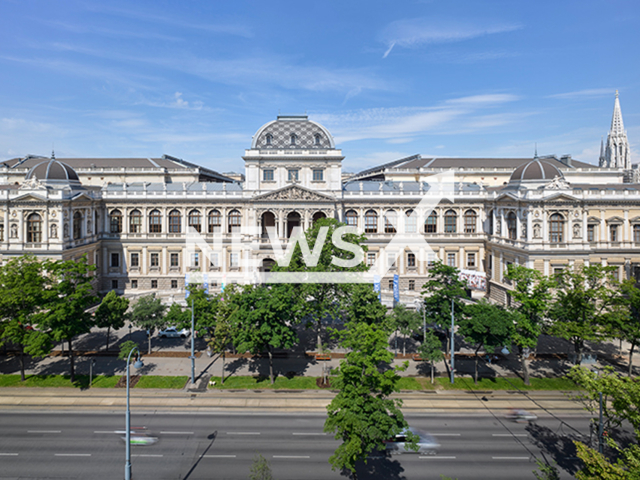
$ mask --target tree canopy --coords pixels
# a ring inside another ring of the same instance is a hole
[[[126,318],[126,312],[129,306],[129,300],[118,295],[113,289],[105,295],[95,313],[95,323],[98,328],[107,328],[106,346],[106,350],[109,351],[109,339],[110,329],[119,329],[124,326]]]
[[[155,330],[164,328],[167,324],[164,315],[166,307],[159,298],[156,298],[154,294],[140,297],[133,307],[131,314],[131,320],[135,325],[148,331],[148,353],[151,354],[151,337]]]

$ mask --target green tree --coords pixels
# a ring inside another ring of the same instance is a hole
[[[621,479],[640,480],[640,448],[637,443],[640,436],[640,383],[636,382],[631,378],[619,376],[610,366],[598,374],[580,366],[574,366],[567,376],[579,385],[583,391],[579,398],[584,404],[585,409],[594,415],[593,424],[597,424],[595,418],[599,411],[599,392],[603,393],[603,416],[606,420],[606,429],[620,425],[625,421],[629,422],[634,429],[636,439],[635,443],[623,448],[610,437],[605,440],[613,453],[612,457],[608,457],[580,442],[575,442],[578,456],[583,462],[583,466],[576,476],[579,480],[616,480]]]
[[[548,330],[551,334],[573,342],[577,365],[581,362],[585,341],[601,341],[606,335],[606,326],[616,322],[615,318],[624,315],[624,310],[620,304],[620,291],[617,280],[613,276],[613,272],[616,267],[605,267],[599,264],[575,268],[567,268],[554,276],[556,294],[549,312],[550,318],[554,321]]]
[[[556,466],[543,461],[537,458],[536,462],[540,471],[533,471],[534,475],[537,480],[560,480],[560,476],[558,470]]]
[[[339,337],[341,346],[349,351],[340,365],[334,372],[335,376],[332,383],[339,391],[327,408],[328,414],[324,430],[335,434],[335,439],[343,441],[329,460],[333,469],[348,470],[356,477],[355,465],[359,461],[366,461],[369,454],[377,449],[384,449],[384,441],[408,427],[400,408],[401,400],[388,398],[391,394],[398,391],[397,385],[399,378],[398,372],[407,366],[388,369],[394,355],[387,349],[390,326],[385,320],[385,312],[376,307],[380,305],[376,294],[370,286],[364,284],[359,290],[362,297],[358,302],[359,305],[370,305],[370,311],[357,310],[363,317],[349,316],[343,331],[333,333]],[[417,450],[416,437],[411,435],[411,449]]]
[[[484,299],[476,303],[466,306],[465,310],[465,314],[460,317],[458,333],[464,337],[466,341],[476,346],[475,351],[475,371],[474,380],[477,385],[478,378],[478,353],[481,348],[492,351],[497,347],[509,345],[513,334],[514,323],[512,316],[501,307],[490,303]]]
[[[220,354],[222,362],[221,384],[224,385],[225,375],[225,364],[227,347],[233,340],[236,336],[236,329],[239,321],[236,315],[241,306],[232,301],[236,293],[233,285],[231,285],[221,294],[218,300],[218,306],[215,317],[215,325],[213,333],[210,337],[208,344],[212,352]]]
[[[52,346],[51,339],[47,332],[35,329],[34,317],[41,309],[44,303],[47,280],[43,273],[43,265],[33,256],[24,256],[10,259],[0,269],[0,344],[11,342],[20,349],[20,364],[21,380],[25,381],[25,354],[35,357],[41,357],[50,353]]]
[[[234,341],[239,351],[250,351],[253,355],[266,351],[269,359],[269,373],[271,384],[274,384],[273,357],[274,349],[289,349],[297,342],[297,334],[294,328],[296,321],[296,303],[292,284],[275,284],[270,286],[258,285],[246,285],[233,296],[233,302],[238,308],[236,314],[240,324],[238,328],[234,330],[235,336]]]
[[[428,323],[438,325],[447,332],[450,341],[451,306],[453,301],[454,313],[457,316],[462,313],[465,305],[461,299],[466,297],[466,291],[467,285],[466,280],[461,280],[459,276],[459,269],[446,265],[439,260],[429,269],[429,275],[427,281],[423,286],[422,294],[424,297],[424,305],[426,318]],[[449,351],[450,342],[447,342],[447,351]]]
[[[127,340],[121,344],[119,354],[118,353],[118,358],[126,361],[131,351],[138,346],[136,343],[130,340]]]
[[[86,255],[77,260],[62,260],[45,262],[44,267],[51,282],[49,287],[46,291],[47,295],[45,302],[46,309],[38,315],[39,323],[49,329],[53,338],[57,341],[67,341],[70,364],[70,380],[75,382],[73,339],[77,336],[89,332],[94,324],[93,316],[86,310],[98,300],[94,293],[92,273],[96,267],[87,263]]]
[[[113,289],[103,298],[95,313],[95,323],[98,328],[107,328],[106,346],[106,350],[109,351],[109,344],[110,328],[117,330],[124,326],[126,317],[126,312],[129,306],[129,300],[118,295]]]
[[[260,454],[257,454],[254,458],[252,466],[251,465],[249,480],[273,480],[272,472],[270,466],[269,461]]]
[[[406,337],[412,334],[421,327],[422,320],[421,315],[414,310],[409,310],[404,304],[396,304],[391,314],[391,321],[395,331],[399,331],[403,336],[403,355],[406,355]]]
[[[630,343],[629,357],[628,376],[631,377],[633,373],[633,355],[635,347],[640,343],[640,290],[635,285],[636,279],[629,279],[622,283],[621,288],[622,295],[620,298],[625,314],[613,316],[609,317],[609,322],[608,327],[612,332],[612,336],[626,341]]]
[[[429,361],[431,368],[431,383],[434,384],[434,371],[435,363],[441,361],[444,357],[442,350],[442,345],[441,341],[433,331],[429,330],[424,337],[423,341],[418,350],[420,357],[424,361]]]
[[[323,218],[314,222],[313,226],[304,233],[310,254],[318,253],[316,265],[308,265],[305,261],[300,244],[296,243],[288,266],[274,266],[271,271],[281,273],[291,272],[296,273],[312,273],[316,275],[342,273],[348,274],[366,271],[368,267],[364,261],[353,267],[342,266],[335,263],[355,258],[353,252],[339,248],[332,240],[333,236],[337,229],[346,225],[333,218]],[[308,327],[313,326],[316,332],[318,353],[322,348],[322,321],[328,318],[334,319],[340,317],[345,306],[353,292],[354,284],[330,282],[315,282],[313,283],[298,283],[294,291],[300,308],[299,317],[310,319]],[[342,238],[344,242],[354,245],[366,252],[366,246],[362,245],[366,239],[364,235],[353,233],[346,233]],[[321,241],[321,247],[316,248],[317,241]]]
[[[166,308],[162,303],[161,299],[156,298],[154,294],[140,297],[134,305],[131,312],[131,321],[137,326],[144,329],[148,332],[148,353],[151,354],[151,337],[156,329],[163,329],[167,324],[164,315]]]
[[[542,332],[545,317],[549,309],[549,304],[552,297],[551,289],[552,281],[537,270],[518,265],[509,265],[504,278],[514,283],[514,288],[510,293],[515,302],[510,309],[514,314],[513,318],[515,322],[513,333],[512,342],[517,346],[522,368],[524,385],[530,385],[530,377],[528,365],[529,352],[537,347],[539,337]]]

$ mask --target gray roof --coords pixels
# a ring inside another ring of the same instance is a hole
[[[189,182],[163,183],[156,182],[152,183],[146,182],[135,182],[126,184],[120,183],[110,183],[102,188],[107,191],[114,191],[143,192],[141,191],[156,192],[165,191],[172,192],[191,191],[189,192],[204,191],[242,191],[242,187],[238,182],[226,183],[200,182]]]
[[[65,163],[55,159],[51,159],[49,160],[41,161],[30,169],[26,176],[26,180],[35,179],[45,182],[70,183],[79,184],[79,179],[75,170]]]
[[[335,144],[332,136],[326,128],[316,122],[310,121],[306,115],[294,115],[286,116],[280,115],[277,119],[262,126],[253,137],[251,149],[335,149]],[[292,135],[296,135],[294,141],[292,141]]]
[[[532,181],[551,180],[557,177],[564,178],[562,172],[554,165],[547,161],[541,161],[536,157],[535,159],[519,166],[512,174],[509,181],[511,182]]]
[[[413,191],[417,192],[421,191],[421,187],[420,182],[410,181],[405,182],[391,181],[381,181],[369,180],[357,181],[348,181],[343,188],[345,191],[352,192],[362,191],[367,192],[382,191],[380,192],[401,191]],[[479,192],[485,188],[475,183],[461,182],[456,182],[454,188],[455,192]],[[428,192],[432,186],[427,182],[422,182],[422,192]]]

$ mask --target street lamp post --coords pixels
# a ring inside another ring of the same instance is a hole
[[[195,362],[194,339],[195,332],[194,327],[194,300],[192,295],[192,301],[191,324],[191,358],[190,356],[191,362],[191,380],[192,386],[195,382]]]
[[[126,428],[125,439],[126,447],[125,476],[125,480],[131,480],[131,468],[130,435],[131,431],[130,420],[130,359],[134,351],[137,351],[137,358],[134,367],[138,369],[144,365],[140,358],[140,352],[138,347],[134,347],[130,352],[127,359],[126,384]]]
[[[454,381],[454,347],[455,349],[454,340],[454,300],[452,297],[451,304],[451,330],[450,363],[450,381],[453,385]]]

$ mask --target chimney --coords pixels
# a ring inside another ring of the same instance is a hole
[[[570,167],[572,167],[572,159],[570,154],[566,154],[568,155],[562,155],[560,158],[560,162]]]

